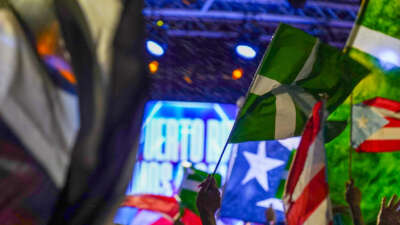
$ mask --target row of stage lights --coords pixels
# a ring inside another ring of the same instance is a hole
[[[387,50],[382,50],[376,54],[380,60],[381,66],[385,69],[391,69],[395,66],[400,65],[400,56],[396,52],[391,49]],[[238,56],[242,58],[247,60],[251,60],[255,58],[257,54],[258,49],[250,44],[244,43],[240,43],[235,46],[235,51]],[[155,56],[160,57],[165,54],[166,49],[163,45],[153,40],[146,40],[146,46],[147,50],[151,55]]]
[[[235,47],[235,53],[241,58],[246,60],[250,60],[254,59],[257,55],[258,49],[252,45],[247,43],[238,43]],[[150,39],[146,41],[146,48],[149,53],[150,54],[156,57],[160,57],[164,55],[166,52],[167,45],[162,43],[155,40]],[[151,74],[155,74],[158,70],[159,66],[159,62],[155,60],[151,62],[150,62],[148,66]],[[232,79],[235,80],[242,78],[243,74],[243,69],[241,68],[237,68],[232,71]],[[193,82],[187,82],[191,84]]]
[[[250,60],[255,58],[257,54],[257,48],[254,47],[250,44],[242,43],[235,45],[235,51],[239,57]],[[147,40],[146,43],[146,48],[149,53],[154,56],[159,57],[163,56],[166,52],[166,48],[165,44],[162,44],[154,40]]]
[[[148,64],[148,68],[151,74],[155,74],[158,70],[159,66],[159,62],[155,60],[153,60]],[[237,80],[241,78],[242,78],[244,72],[242,68],[237,68],[232,71],[232,78],[233,80]],[[184,79],[187,83],[192,84],[193,81],[187,76],[185,76]]]

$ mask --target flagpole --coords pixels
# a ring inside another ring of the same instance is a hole
[[[353,118],[353,92],[351,92],[350,97],[350,121],[349,119],[350,125],[350,133],[349,137],[350,139],[349,141],[350,145],[349,149],[348,170],[349,180],[353,179],[352,178],[352,154],[353,150],[352,143],[352,130],[353,126],[352,122]]]
[[[238,118],[240,115],[242,111],[243,107],[243,105],[241,106],[239,106],[239,110],[237,114],[232,128],[226,141],[221,154],[219,158],[215,168],[212,174],[212,176],[213,178],[221,162],[223,156],[229,143],[229,139],[230,140],[232,135],[232,131],[234,131],[235,127],[236,127]],[[245,103],[249,95],[250,91],[251,88],[256,79],[257,71],[258,73],[261,64],[260,64],[255,75],[253,77],[252,81],[248,90],[246,94],[245,101],[243,104]],[[264,54],[263,58],[263,60],[265,56]]]
[[[236,119],[235,122],[229,135],[228,139],[226,141],[221,154],[214,170],[212,174],[212,176],[213,178],[221,162],[223,156],[229,143],[229,141],[231,137],[232,131],[234,130],[236,123]]]
[[[237,115],[235,119],[234,124],[231,130],[228,138],[223,149],[223,150],[217,163],[213,173],[212,172],[212,177],[214,176],[218,168],[220,163],[228,144],[232,134],[232,131],[234,131],[234,129],[237,123],[237,120],[241,113],[243,106],[241,106]],[[268,45],[267,49],[264,53],[263,58],[262,56],[261,62],[258,66],[256,72],[253,76],[252,81],[247,91],[245,98],[245,103],[250,93],[250,91],[257,77],[258,71],[259,73],[261,66],[262,68],[262,63],[266,57],[267,54],[272,45],[270,45],[272,44]],[[275,37],[275,36],[271,38],[271,43],[274,41]],[[278,27],[278,29],[280,25],[281,26],[280,24]]]
[[[237,119],[240,114],[243,107],[240,107],[239,111],[235,119],[234,123],[227,139],[224,146],[222,151],[215,168],[211,176],[214,177],[215,174],[221,162],[223,156],[229,143],[229,139],[230,141],[232,134],[232,130],[233,132],[235,128],[237,123]],[[244,100],[247,100],[248,95],[249,91],[248,92],[246,95],[246,99]],[[255,79],[254,77],[252,83],[253,83]]]

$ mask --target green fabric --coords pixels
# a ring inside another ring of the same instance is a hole
[[[299,73],[311,52],[314,45],[317,39],[314,37],[302,31],[285,24],[281,24],[274,35],[274,37],[267,50],[259,68],[256,74],[259,74],[270,78],[284,84],[291,84]]]
[[[338,107],[347,97],[351,92],[355,86],[357,84],[366,76],[369,71],[359,63],[355,61],[335,48],[325,44],[322,44],[318,53],[317,59],[310,78],[300,82],[298,85],[302,86],[307,91],[317,97],[319,93],[327,93],[329,97],[326,103],[326,107],[328,111],[332,111]]]
[[[398,194],[398,188],[400,185],[400,170],[399,166],[400,160],[400,152],[373,154],[357,153],[353,152],[352,169],[352,175],[355,181],[355,185],[361,189],[362,195],[361,209],[366,225],[375,225],[382,197],[389,197],[394,194]],[[349,48],[348,55],[352,58],[362,64],[371,71],[355,88],[353,92],[354,104],[360,103],[367,99],[371,99],[378,96],[395,100],[400,101],[400,67],[391,68],[390,70],[383,68],[379,60],[372,56],[354,48]],[[349,179],[348,174],[348,165],[350,130],[348,125],[344,132],[332,141],[325,145],[327,152],[327,159],[328,179],[330,190],[330,195],[333,205],[347,205],[345,198],[345,182]],[[362,9],[356,23],[380,32],[395,38],[400,39],[400,1],[396,0],[370,0],[364,2]],[[350,108],[350,100],[349,98],[331,114],[328,120],[349,120]],[[344,224],[348,225],[352,224],[350,217],[344,215]]]
[[[188,189],[185,188],[185,182],[192,182],[197,186],[207,178],[209,174],[206,172],[191,167],[186,170],[187,175],[183,181],[182,182],[182,188],[179,194],[179,196],[181,200],[181,207],[190,209],[192,211],[198,215],[199,215],[198,208],[197,210],[196,204],[197,192],[196,190]],[[215,180],[218,188],[222,187],[221,186],[222,178],[220,174],[215,174],[214,177]]]
[[[302,31],[284,24],[281,24],[278,28],[270,45],[267,50],[259,68],[256,74],[267,77],[280,83],[280,90],[292,90],[295,85],[307,93],[312,95],[314,99],[319,99],[321,93],[326,93],[330,96],[327,101],[327,110],[332,111],[343,102],[355,86],[369,71],[360,64],[341,52],[337,49],[322,43],[317,47],[315,63],[311,65],[311,73],[305,79],[294,82],[296,78],[308,59],[317,40],[316,38]],[[229,140],[232,143],[238,143],[248,141],[270,140],[275,139],[276,115],[276,98],[272,91],[258,97],[255,93],[249,93],[247,98],[239,114],[235,125]],[[296,118],[294,136],[300,135],[303,129],[310,112],[302,111],[298,101],[293,98],[292,94],[297,95],[295,90],[291,95],[293,101],[296,107]],[[252,84],[250,90],[256,85],[257,79]],[[293,134],[284,134],[288,137],[293,136]]]
[[[396,0],[369,0],[364,2],[364,6],[358,20],[357,19],[357,24],[365,26],[369,28],[383,33],[398,39],[400,39],[400,1]]]
[[[379,209],[379,202],[384,195],[388,197],[397,192],[400,185],[400,168],[397,166],[400,162],[400,153],[396,153],[368,154],[353,153],[353,176],[357,186],[362,190],[363,197],[361,206],[366,225],[376,225],[376,219]],[[360,103],[367,99],[371,99],[378,96],[395,100],[400,102],[400,68],[396,68],[389,71],[384,71],[379,67],[376,59],[353,48],[350,53],[355,59],[359,59],[365,65],[371,69],[371,73],[360,82],[353,91],[354,104]],[[341,205],[346,204],[344,197],[345,189],[345,183],[348,179],[348,156],[350,143],[349,142],[349,125],[346,130],[335,139],[326,145],[328,165],[328,174],[330,193],[333,205]],[[348,99],[329,116],[328,120],[340,120],[345,121],[349,119],[350,109],[350,99]],[[346,218],[345,224],[350,225],[351,218]],[[373,169],[370,169],[372,165]]]
[[[262,96],[258,96],[253,94],[249,94],[238,120],[236,121],[235,130],[232,131],[230,142],[234,143],[239,142],[243,140],[248,141],[255,141],[262,140],[266,137],[274,137],[275,117],[275,96],[269,94]]]
[[[328,110],[334,110],[339,104],[343,102],[353,88],[366,74],[367,70],[358,63],[337,49],[326,44],[321,43],[318,50],[315,64],[311,73],[310,78],[296,83],[317,97],[321,93],[327,93],[329,96],[327,103]],[[285,24],[281,24],[275,34],[272,42],[267,50],[257,74],[265,76],[284,84],[291,84],[299,73],[308,57],[317,39],[309,34]]]
[[[196,204],[197,192],[185,189],[182,189],[179,195],[181,199],[181,205],[182,207],[190,209],[190,210],[198,215],[199,215],[199,213]]]
[[[394,194],[398,194],[398,187],[400,187],[400,170],[399,166],[400,160],[400,152],[375,154],[357,153],[353,152],[352,169],[352,174],[356,186],[360,188],[362,195],[361,209],[366,225],[375,225],[378,212],[379,212],[380,202],[383,196],[389,197]],[[327,168],[328,180],[330,191],[330,195],[333,205],[347,205],[345,198],[345,184],[349,178],[348,173],[349,136],[349,126],[340,136],[329,143],[325,145],[327,152]],[[344,224],[351,225],[349,220]]]
[[[308,117],[298,108],[300,107],[296,107],[296,123],[295,136],[301,135],[302,132],[305,124],[306,124]],[[296,105],[296,102],[295,103]]]
[[[193,168],[188,168],[188,173],[187,180],[197,181],[201,183],[202,182],[210,175],[206,172]],[[216,181],[217,186],[220,187],[221,185],[221,175],[217,174],[215,174],[214,177]],[[184,180],[183,182],[185,182]]]
[[[356,23],[363,26],[400,40],[400,1],[392,0],[365,0],[362,5]],[[358,35],[357,29],[353,28],[354,29],[351,34],[351,37],[349,37],[349,55],[357,61],[361,63],[365,66],[370,69],[377,69],[382,71],[386,73],[389,69],[384,68],[377,58],[353,48],[352,47],[352,42],[354,38]]]
[[[329,142],[338,136],[343,132],[347,125],[346,121],[327,121],[323,124],[325,125],[324,131],[324,139],[327,144]]]

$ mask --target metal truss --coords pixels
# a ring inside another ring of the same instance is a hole
[[[192,0],[147,0],[145,8],[143,12],[149,22],[155,21],[159,19],[165,20],[169,26],[166,31],[169,36],[180,37],[235,38],[239,38],[241,34],[257,31],[260,35],[257,40],[263,42],[269,41],[275,29],[280,22],[287,23],[302,29],[337,47],[342,47],[356,17],[359,6],[356,0],[349,0],[345,2],[331,1],[308,1],[304,9],[295,9],[285,0],[198,0],[191,4],[184,3]]]
[[[321,24],[329,26],[351,28],[359,7],[357,3],[352,1],[337,3],[339,1],[308,1],[304,9],[295,9],[285,0],[198,0],[192,4],[186,4],[183,2],[191,0],[147,0],[144,12],[145,16],[155,18],[166,18],[169,20],[196,20],[243,21],[241,20],[264,22],[277,22],[307,24]]]
[[[153,99],[208,101],[234,103],[239,96],[244,96],[260,60],[277,26],[281,22],[290,24],[318,37],[323,41],[339,48],[343,47],[345,43],[355,20],[359,6],[359,0],[323,0],[316,1],[308,0],[306,6],[302,9],[296,9],[290,6],[286,0],[145,0],[145,8],[143,12],[146,18],[149,35],[161,36],[168,44],[168,49],[162,58],[157,59],[160,63],[160,71],[151,76],[154,80],[151,95]],[[251,61],[242,60],[237,57],[233,51],[234,47],[244,35],[259,47],[257,58]],[[239,80],[232,80],[231,75],[232,70],[240,66],[244,71],[244,77]],[[163,20],[165,25],[161,28],[155,25],[158,20]],[[155,60],[149,54],[148,60]]]

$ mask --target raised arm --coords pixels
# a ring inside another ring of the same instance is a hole
[[[221,200],[220,193],[216,185],[215,181],[213,177],[209,176],[200,186],[201,188],[198,194],[198,196],[196,202],[197,207],[199,211],[201,220],[203,225],[216,225],[215,215],[216,211],[220,208],[221,204]]]
[[[362,197],[361,192],[358,188],[354,186],[354,182],[355,181],[351,180],[346,184],[346,201],[348,202],[351,212],[353,220],[353,224],[356,225],[364,225],[364,221],[362,215],[360,205]]]
[[[379,212],[377,220],[377,225],[400,225],[400,213],[398,210],[400,206],[400,198],[397,197],[397,195],[394,195],[388,203],[386,198],[385,196],[382,200],[380,212]]]

